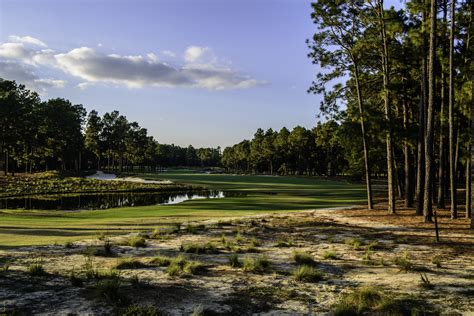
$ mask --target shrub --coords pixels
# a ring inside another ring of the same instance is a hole
[[[254,258],[250,257],[246,257],[244,258],[243,267],[244,271],[256,273],[263,273],[267,271],[270,268],[271,264],[267,257],[265,256],[261,256]]]
[[[301,251],[293,251],[292,256],[294,261],[299,264],[311,265],[315,264],[314,258],[313,257],[310,253]]]
[[[205,243],[201,243],[201,244],[196,243],[186,244],[181,245],[180,250],[186,253],[203,254],[213,254],[218,253],[217,247],[213,244],[209,242]]]
[[[44,268],[43,264],[39,263],[33,263],[28,266],[28,273],[32,276],[43,276],[47,275],[47,274]]]
[[[131,259],[127,258],[129,259],[124,259],[120,261],[116,264],[114,268],[117,269],[136,269],[146,267],[146,265],[140,261],[135,259]]]
[[[169,266],[172,259],[168,257],[162,256],[157,256],[150,260],[150,263],[156,265],[160,267],[164,267]]]
[[[164,315],[158,309],[153,306],[149,306],[131,305],[124,309],[122,309],[119,313],[120,316],[159,316]]]
[[[237,254],[231,254],[228,259],[230,267],[237,268],[241,266],[241,264],[239,260],[239,258]]]
[[[319,271],[314,268],[314,267],[306,265],[303,265],[298,268],[294,270],[293,275],[295,279],[295,280],[305,282],[315,282],[320,281],[323,277],[323,273]]]

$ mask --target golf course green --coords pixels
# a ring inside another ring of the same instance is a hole
[[[103,234],[124,234],[136,231],[149,230],[164,225],[208,218],[219,219],[271,212],[279,212],[337,207],[363,203],[366,197],[363,185],[312,177],[298,177],[210,174],[188,170],[175,170],[163,173],[138,175],[147,179],[170,180],[179,183],[197,185],[212,189],[241,192],[243,193],[221,199],[199,199],[173,205],[156,205],[140,207],[127,207],[104,210],[71,212],[57,211],[0,210],[0,249],[15,246],[42,245],[85,239]]]

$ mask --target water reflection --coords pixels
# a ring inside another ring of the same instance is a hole
[[[191,191],[175,193],[120,193],[98,194],[65,195],[43,196],[28,196],[24,197],[0,199],[0,209],[21,209],[54,210],[85,210],[104,209],[120,207],[145,206],[150,205],[166,205],[182,203],[189,200],[202,199],[214,199],[232,196],[242,196],[242,193],[234,192],[214,191]]]

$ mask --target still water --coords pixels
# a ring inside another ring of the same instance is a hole
[[[86,194],[74,195],[31,196],[0,199],[0,209],[22,209],[55,210],[66,210],[70,211],[106,209],[110,208],[155,205],[166,205],[182,203],[189,200],[202,199],[214,199],[223,198],[227,196],[235,196],[235,193],[220,191],[186,191],[188,192],[168,193],[131,193]]]

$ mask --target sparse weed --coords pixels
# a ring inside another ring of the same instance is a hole
[[[64,246],[66,249],[70,249],[74,248],[74,243],[71,241],[67,241],[64,245]]]
[[[170,265],[172,258],[167,257],[163,256],[157,256],[150,260],[150,263],[156,265],[160,267],[165,267]]]
[[[132,305],[120,310],[119,315],[122,316],[159,316],[163,315],[163,313],[153,306],[148,306]]]
[[[394,262],[395,265],[399,267],[400,271],[409,272],[407,271],[412,271],[414,268],[414,264],[410,261],[408,252],[405,252],[403,256],[399,256],[395,257]]]
[[[237,268],[241,266],[241,264],[239,260],[239,258],[237,254],[231,254],[228,259],[229,261],[229,265],[234,268]]]
[[[326,259],[331,260],[335,260],[339,259],[339,257],[334,250],[328,250],[323,253],[323,258]]]
[[[279,239],[277,242],[276,247],[290,247],[294,246],[294,243],[292,238],[289,238],[285,239]]]
[[[116,269],[120,269],[118,270],[125,269],[137,269],[146,267],[146,265],[142,262],[138,260],[129,258],[127,258],[119,261],[114,267]]]
[[[76,273],[74,269],[72,269],[69,275],[69,279],[71,283],[72,286],[77,287],[81,287],[83,285],[83,281],[82,280]]]
[[[47,275],[47,273],[44,268],[43,264],[40,262],[35,262],[37,263],[33,263],[28,266],[28,272],[30,276],[43,276]]]
[[[310,265],[314,265],[315,263],[313,256],[310,253],[302,251],[293,251],[292,256],[293,259],[296,263],[301,264]]]
[[[433,288],[433,286],[430,281],[426,273],[420,273],[420,279],[421,277],[420,283],[420,287],[428,289]]]
[[[323,273],[311,266],[307,265],[302,265],[293,271],[293,275],[295,279],[295,280],[303,282],[315,282],[320,281],[323,277]]]
[[[269,270],[271,266],[270,262],[266,256],[261,256],[254,258],[247,256],[246,258],[245,256],[243,263],[243,267],[244,271],[256,273],[263,273]]]
[[[441,268],[442,267],[441,260],[442,262],[441,257],[442,256],[436,256],[432,258],[432,262],[437,268]]]
[[[204,243],[198,244],[199,243],[183,244],[181,245],[180,250],[186,253],[203,254],[213,254],[218,253],[218,249],[217,248],[213,243],[207,242],[208,243]]]
[[[346,245],[350,245],[355,250],[359,250],[361,247],[363,243],[359,238],[349,238],[344,241]]]

